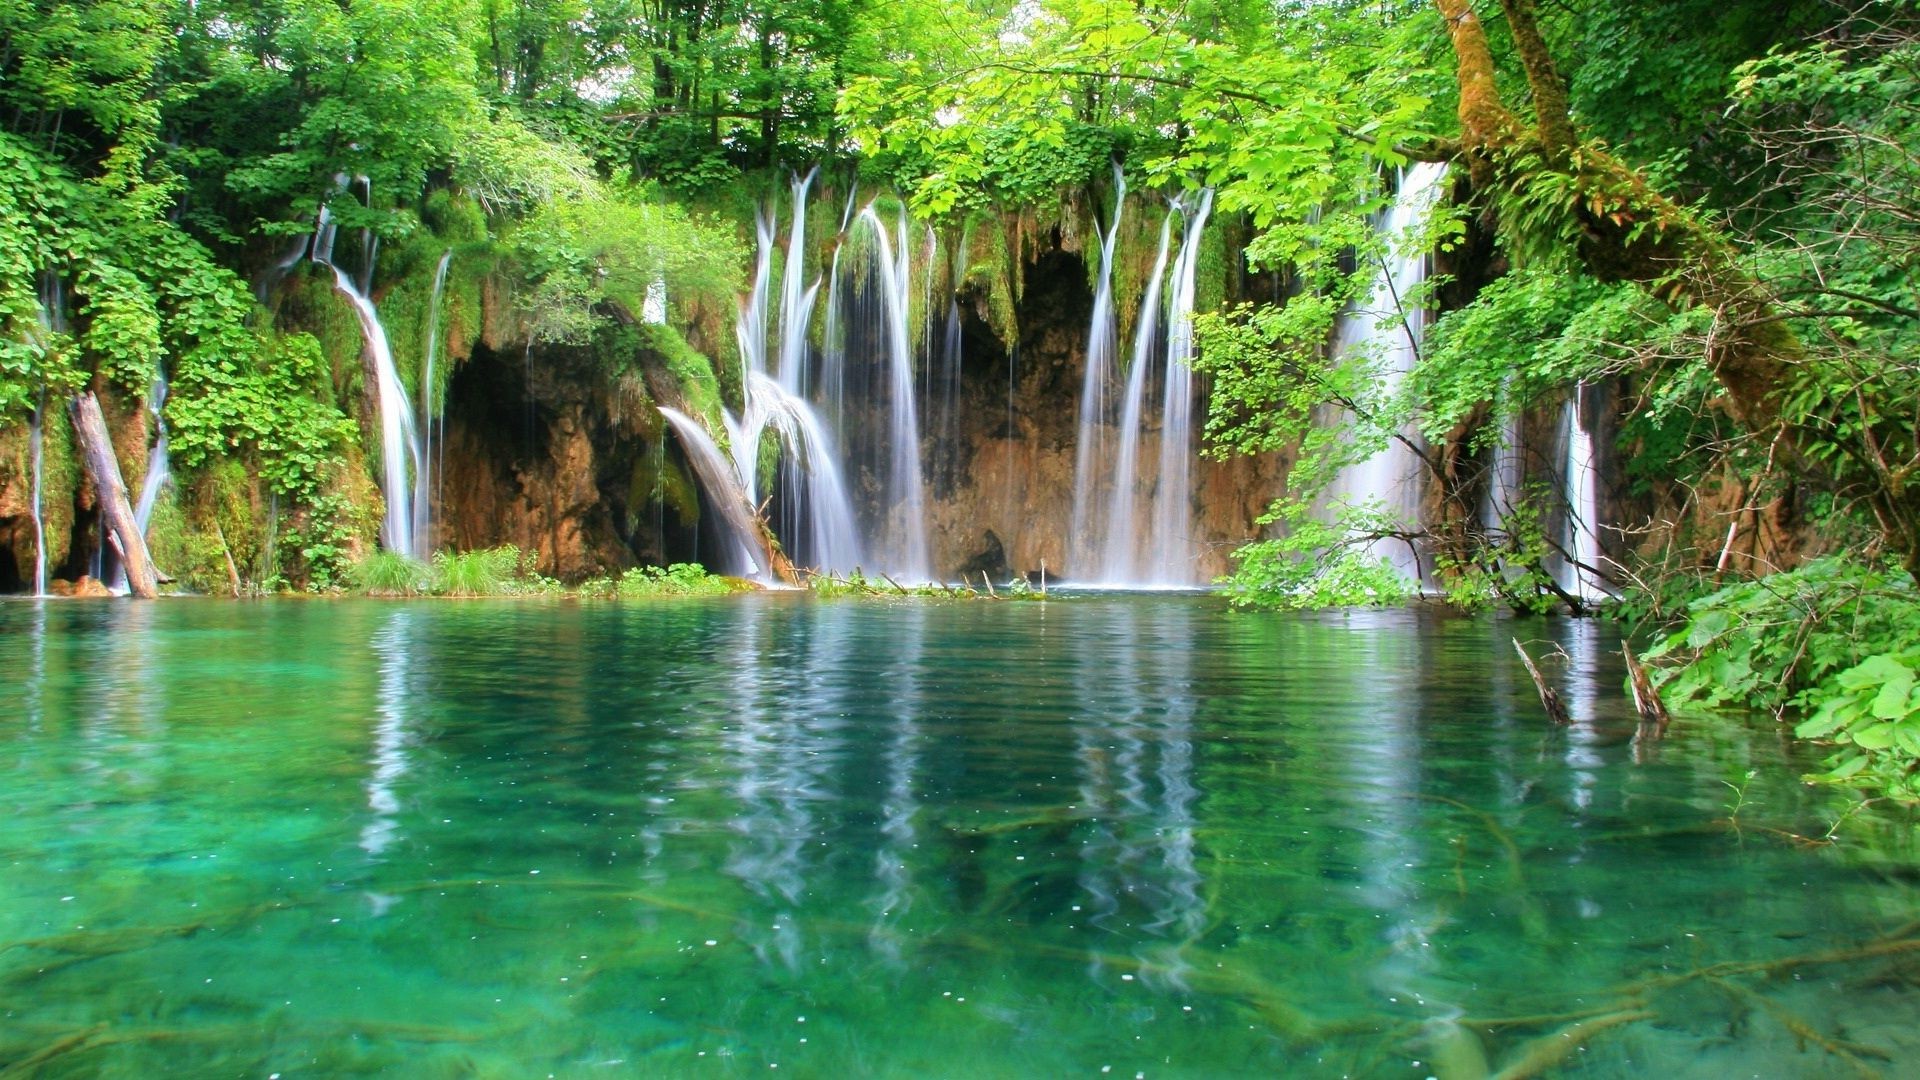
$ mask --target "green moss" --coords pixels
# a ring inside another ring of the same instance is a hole
[[[1195,314],[1220,311],[1225,304],[1229,273],[1227,242],[1228,225],[1216,218],[1201,237],[1196,268]]]
[[[645,324],[638,328],[644,345],[658,354],[678,384],[689,409],[707,423],[708,429],[714,431],[723,430],[721,414],[722,403],[720,382],[712,365],[707,358],[692,348],[671,326],[664,324]]]

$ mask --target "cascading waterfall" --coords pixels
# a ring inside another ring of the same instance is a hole
[[[1103,584],[1124,584],[1137,582],[1140,551],[1136,540],[1134,507],[1136,499],[1139,447],[1144,408],[1146,377],[1158,345],[1161,298],[1171,243],[1171,229],[1177,206],[1170,206],[1162,226],[1156,258],[1137,317],[1128,378],[1120,416],[1119,443],[1113,470],[1113,494],[1109,509],[1099,579]]]
[[[43,415],[45,408],[45,391],[43,386],[39,392],[36,406],[29,418],[29,441],[32,479],[31,514],[35,538],[34,596],[43,597],[47,595],[48,574],[46,562],[43,508],[44,465],[43,458]]]
[[[434,484],[438,472],[434,456],[436,445],[435,428],[440,412],[435,397],[435,362],[439,341],[440,309],[446,280],[453,252],[448,248],[437,265],[428,313],[427,337],[420,380],[417,428],[421,434],[422,448],[415,474],[413,498],[413,541],[416,547],[412,552],[418,558],[427,558],[432,546],[432,512],[435,493]],[[444,453],[443,432],[441,446]]]
[[[1520,501],[1523,479],[1523,457],[1521,449],[1522,416],[1516,411],[1506,416],[1502,423],[1500,441],[1492,449],[1492,461],[1488,482],[1485,486],[1480,508],[1481,525],[1490,533],[1504,532],[1506,518]]]
[[[759,452],[763,436],[770,430],[786,450],[783,478],[788,496],[797,500],[786,538],[790,547],[797,539],[811,546],[802,553],[813,566],[830,571],[852,570],[861,558],[859,539],[833,436],[801,394],[810,360],[805,332],[820,283],[804,284],[801,265],[804,254],[805,197],[814,175],[812,171],[792,185],[795,210],[779,314],[780,345],[773,372],[767,363],[768,311],[775,229],[771,214],[763,211],[756,219],[757,257],[752,290],[742,303],[735,331],[745,370],[742,409],[738,415],[722,411],[732,456],[718,456],[728,476],[710,478],[707,488],[714,498],[725,498],[720,489],[735,485],[749,502],[760,499]],[[688,426],[699,427],[680,413],[668,417],[691,445]],[[741,537],[747,566],[754,566],[752,537]],[[696,470],[707,476],[712,472],[696,460]],[[714,442],[703,430],[700,437],[710,446]]]
[[[876,243],[875,264],[880,275],[888,358],[890,468],[887,487],[893,544],[888,559],[889,567],[902,578],[917,581],[931,580],[931,563],[925,527],[926,505],[920,466],[920,440],[913,372],[913,354],[909,322],[910,282],[906,245],[908,225],[904,208],[899,217],[898,244],[871,205],[862,210],[858,220],[871,230]]]
[[[1569,593],[1589,601],[1608,598],[1612,593],[1596,571],[1604,559],[1598,540],[1599,519],[1597,467],[1594,444],[1584,416],[1587,385],[1583,382],[1577,385],[1574,397],[1566,403],[1563,414],[1563,432],[1566,454],[1563,469],[1564,498],[1568,508],[1563,537],[1564,548],[1570,559],[1562,568],[1561,585]]]
[[[1421,163],[1404,172],[1395,200],[1379,226],[1390,252],[1371,285],[1367,299],[1344,315],[1336,335],[1335,355],[1347,361],[1376,364],[1379,401],[1392,401],[1416,363],[1425,322],[1425,308],[1404,302],[1426,278],[1428,254],[1414,241],[1439,197],[1446,174],[1445,164]],[[1373,455],[1342,470],[1329,489],[1324,503],[1330,508],[1381,502],[1388,515],[1411,528],[1419,520],[1421,462],[1418,453],[1397,437]],[[1419,554],[1402,541],[1376,541],[1371,553],[1388,560],[1397,572],[1416,582],[1422,578]],[[1412,427],[1398,434],[1409,440],[1419,437]]]
[[[395,364],[388,340],[372,300],[358,289],[350,274],[337,266],[333,266],[337,290],[348,299],[360,323],[365,345],[375,364],[376,400],[382,428],[382,488],[386,504],[381,536],[386,550],[407,554],[416,554],[409,484],[420,468],[420,448],[416,436],[413,414]]]
[[[170,389],[163,364],[157,364],[155,378],[151,385],[147,405],[155,424],[155,440],[149,450],[148,461],[134,513],[137,530],[145,537],[148,533],[153,511],[163,489],[171,480],[169,441],[163,410]]]
[[[1109,421],[1109,389],[1114,377],[1113,368],[1118,334],[1111,288],[1113,259],[1127,192],[1124,174],[1117,162],[1113,167],[1114,192],[1113,211],[1101,243],[1093,308],[1090,321],[1075,454],[1074,487],[1068,546],[1072,566],[1092,566],[1094,540],[1089,528],[1097,509],[1097,469],[1106,462],[1105,435]]]
[[[46,387],[43,380],[37,390],[35,406],[29,418],[29,448],[32,478],[31,493],[31,516],[35,538],[34,596],[41,597],[47,596],[48,577],[44,517],[44,427],[46,408]],[[49,334],[66,333],[65,301],[59,277],[50,271],[41,275],[39,315],[42,330]]]
[[[793,180],[791,189],[792,215],[782,279],[782,300],[779,314],[780,340],[777,377],[781,386],[796,398],[804,398],[808,391],[808,364],[807,329],[819,285],[818,280],[808,287],[803,272],[806,239],[807,195],[818,167]]]
[[[1192,320],[1201,239],[1212,207],[1213,189],[1204,189],[1185,224],[1182,244],[1173,272],[1173,289],[1169,301],[1158,489],[1155,497],[1152,540],[1147,563],[1150,584],[1181,585],[1197,584],[1194,571],[1196,548],[1193,535],[1192,468],[1194,457],[1192,422],[1194,389],[1191,362],[1193,355]]]

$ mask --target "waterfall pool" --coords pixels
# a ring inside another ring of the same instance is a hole
[[[1852,813],[1845,794],[1799,783],[1818,758],[1767,718],[1682,717],[1662,744],[1635,746],[1616,639],[1597,622],[1447,618],[1414,609],[1319,615],[1233,615],[1216,597],[1092,595],[1038,602],[852,602],[773,594],[685,602],[0,602],[0,1071],[69,1076],[1485,1076],[1514,1065],[1520,1075],[1710,1077],[1920,1074],[1920,861],[1913,815],[1876,807]],[[1577,724],[1549,730],[1508,638],[1546,655]]]

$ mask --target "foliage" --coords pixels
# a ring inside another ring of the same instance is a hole
[[[1261,525],[1281,522],[1287,527],[1284,537],[1245,544],[1233,554],[1238,565],[1233,574],[1220,582],[1229,601],[1237,607],[1305,609],[1395,604],[1410,598],[1415,585],[1394,568],[1381,549],[1407,526],[1394,520],[1376,503],[1340,507],[1329,522],[1318,517],[1309,503],[1296,499],[1278,501],[1260,521]]]
[[[1647,653],[1664,698],[1673,706],[1742,706],[1804,716],[1796,730],[1802,737],[1827,739],[1841,747],[1820,779],[1864,785],[1906,799],[1920,799],[1920,696],[1914,695],[1914,670],[1920,666],[1920,598],[1909,575],[1844,556],[1831,556],[1790,571],[1731,585],[1695,600],[1686,610],[1685,622]]]
[[[664,202],[642,188],[596,189],[589,198],[546,204],[512,234],[512,242],[534,284],[528,307],[536,340],[579,343],[590,335],[595,305],[613,301],[635,316],[643,309],[647,290],[657,282],[672,281],[672,295],[730,299],[737,284],[745,254],[730,230],[677,204]]]
[[[368,554],[353,564],[350,571],[350,579],[355,589],[372,596],[387,597],[410,597],[424,595],[432,591],[434,571],[425,563],[399,552],[380,550]]]
[[[677,563],[665,567],[645,566],[630,568],[617,579],[595,578],[579,586],[580,595],[619,599],[631,599],[664,596],[701,596],[724,595],[750,590],[753,586],[739,579],[711,574],[699,563]]]
[[[351,571],[349,557],[355,538],[365,531],[368,512],[338,492],[326,492],[311,500],[304,514],[282,539],[282,545],[293,552],[294,560],[288,568],[287,579],[296,583],[303,581],[309,591],[319,593],[333,590],[348,582]]]
[[[561,591],[560,583],[537,572],[534,553],[525,553],[512,544],[468,552],[435,551],[431,560],[428,590],[434,595],[454,597],[545,595]]]

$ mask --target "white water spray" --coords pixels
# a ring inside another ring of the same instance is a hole
[[[417,427],[421,435],[422,449],[414,476],[413,510],[413,556],[424,559],[429,555],[433,542],[432,531],[435,466],[435,427],[442,409],[435,396],[435,363],[439,340],[441,302],[453,252],[448,248],[437,265],[428,313],[427,333],[422,372],[419,382]]]
[[[1161,298],[1171,243],[1171,228],[1176,209],[1170,206],[1162,227],[1157,254],[1137,318],[1128,378],[1120,416],[1119,441],[1113,472],[1113,496],[1110,503],[1099,580],[1105,584],[1127,584],[1139,581],[1140,552],[1135,532],[1135,507],[1138,478],[1139,444],[1143,417],[1146,379],[1159,339]]]
[[[1150,583],[1158,585],[1199,585],[1195,572],[1197,549],[1193,536],[1192,471],[1194,455],[1192,423],[1194,390],[1191,362],[1194,355],[1192,325],[1200,244],[1212,207],[1213,189],[1203,189],[1185,224],[1181,248],[1172,273],[1173,284],[1168,307],[1168,342],[1165,371],[1158,486],[1154,507],[1153,530],[1147,565]]]
[[[1072,566],[1090,568],[1093,562],[1094,539],[1088,527],[1098,515],[1098,473],[1108,460],[1104,438],[1108,427],[1109,396],[1117,347],[1117,326],[1112,295],[1112,264],[1127,192],[1124,174],[1118,163],[1113,164],[1114,198],[1112,215],[1101,243],[1093,308],[1090,320],[1075,455],[1074,486],[1068,545]]]

